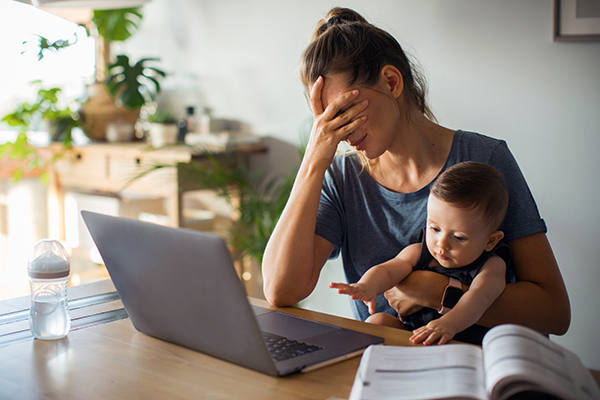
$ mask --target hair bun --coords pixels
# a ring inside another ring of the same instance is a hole
[[[341,17],[339,16],[333,16],[328,19],[326,24],[327,28],[329,28],[335,25],[338,25],[343,23],[343,21]]]
[[[325,17],[318,23],[311,40],[314,40],[323,34],[332,27],[350,23],[357,22],[368,24],[368,21],[355,11],[351,9],[339,7],[335,7],[329,11]]]
[[[354,22],[360,22],[367,23],[367,20],[358,13],[352,9],[339,7],[335,7],[329,11],[326,17],[327,21],[327,27],[339,24]]]

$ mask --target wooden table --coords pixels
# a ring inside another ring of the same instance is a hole
[[[87,305],[72,311],[74,329],[65,338],[53,341],[45,341],[22,338],[9,345],[1,342],[17,329],[28,329],[26,321],[6,323],[6,313],[29,308],[29,296],[0,302],[0,399],[238,399],[276,400],[297,399],[348,399],[360,358],[356,357],[312,372],[280,378],[271,377],[137,332],[127,318],[96,325],[90,320],[87,327],[82,327],[82,321],[90,315],[115,315],[122,306],[118,299],[95,305]],[[384,337],[387,345],[409,345],[407,332],[297,308],[284,308],[278,310],[319,321]],[[70,288],[69,297],[72,308],[75,299],[93,299],[95,295],[115,291],[111,281],[106,281]],[[266,305],[265,301],[250,299],[253,304]],[[596,379],[600,383],[600,373],[593,371]]]

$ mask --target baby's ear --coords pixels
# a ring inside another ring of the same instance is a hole
[[[497,230],[499,231],[494,231],[490,236],[486,245],[485,251],[491,251],[504,236],[504,232]]]

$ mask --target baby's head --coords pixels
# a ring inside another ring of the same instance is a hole
[[[462,162],[449,168],[441,174],[431,186],[428,204],[427,227],[427,245],[430,251],[442,266],[453,268],[467,265],[476,260],[483,251],[490,251],[504,235],[499,229],[504,219],[508,204],[508,194],[503,176],[498,170],[486,164],[474,162]]]
[[[466,209],[474,209],[479,211],[484,221],[490,225],[490,229],[497,230],[504,220],[509,200],[504,178],[497,169],[487,164],[468,161],[456,164],[450,167],[440,175],[432,185],[430,192],[432,196],[455,207]]]

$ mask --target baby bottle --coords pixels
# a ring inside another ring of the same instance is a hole
[[[67,301],[67,284],[70,272],[69,256],[61,243],[55,240],[46,239],[38,241],[33,248],[28,261],[28,271],[31,287],[31,306],[29,316],[29,326],[34,337],[38,339],[58,339],[66,336],[70,328],[71,322]]]

